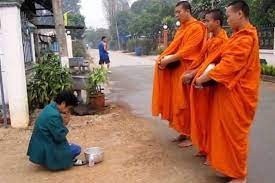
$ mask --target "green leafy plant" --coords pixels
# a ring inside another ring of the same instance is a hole
[[[275,76],[275,67],[271,65],[267,65],[263,64],[261,68],[261,73],[264,75]]]
[[[86,49],[83,42],[80,40],[76,40],[72,42],[73,52],[73,56],[76,57],[85,57],[87,56],[86,51]]]
[[[151,52],[156,51],[157,47],[157,41],[153,40],[154,39],[141,38],[139,39],[133,40],[135,41],[134,44],[134,48],[142,48],[142,54],[145,55],[150,55],[150,53],[153,53]]]
[[[101,67],[99,68],[94,68],[88,77],[87,85],[87,90],[89,95],[94,95],[101,94],[103,89],[101,85],[107,82],[107,70],[105,68],[101,68]]]
[[[70,73],[68,69],[62,67],[60,61],[59,57],[51,53],[46,53],[40,58],[39,63],[34,66],[33,72],[30,77],[27,84],[28,97],[30,109],[41,108],[51,102],[54,98],[60,91],[72,88],[72,78]]]
[[[135,50],[136,40],[134,39],[130,39],[132,40],[128,40],[127,45],[127,50],[130,52],[134,52]]]

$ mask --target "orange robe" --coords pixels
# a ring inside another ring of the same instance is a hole
[[[231,37],[222,49],[220,56],[221,60],[219,64],[208,74],[209,77],[218,82],[215,91],[211,107],[212,107],[212,112],[210,117],[211,121],[210,138],[210,144],[208,160],[213,168],[226,175],[235,178],[244,178],[247,174],[247,166],[248,144],[249,132],[255,113],[258,100],[258,93],[260,82],[260,72],[259,49],[257,31],[251,24],[247,24],[243,29],[235,33]]]
[[[209,116],[212,100],[214,87],[206,87],[202,89],[196,89],[193,84],[191,87],[190,97],[191,115],[191,135],[192,143],[197,146],[200,152],[207,154],[209,129],[210,125]],[[228,39],[228,37],[225,30],[221,29],[219,33],[214,37],[207,40],[206,46],[202,54],[200,59],[192,64],[191,69],[196,69],[198,70],[193,82],[194,84],[195,79],[199,77],[205,70],[210,63],[217,62],[217,60],[213,59],[213,56],[217,55],[221,49],[221,48]]]
[[[160,58],[164,57],[163,56],[175,54],[181,58],[180,61],[181,62],[180,66],[172,70],[168,69],[163,70],[159,69],[157,63],[155,67],[153,88],[152,103],[152,115],[157,116],[161,115],[161,118],[170,121],[170,126],[176,130],[181,134],[190,135],[190,119],[189,96],[190,88],[186,86],[181,90],[178,83],[183,72],[185,72],[190,65],[194,60],[198,59],[200,52],[206,39],[206,29],[204,25],[200,22],[193,18],[192,19],[182,24],[178,30],[173,41],[172,42],[165,51],[161,54]],[[179,94],[185,96],[184,101],[179,102],[178,98]]]

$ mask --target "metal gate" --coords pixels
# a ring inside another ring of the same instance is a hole
[[[31,33],[31,29],[30,24],[25,14],[26,13],[21,12],[21,18],[22,36],[23,50],[24,54],[24,58],[25,64],[29,64],[33,62],[32,44]]]

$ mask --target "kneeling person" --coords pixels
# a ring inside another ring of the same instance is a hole
[[[86,162],[79,160],[74,159],[80,154],[81,150],[80,146],[68,143],[66,136],[69,132],[66,126],[69,121],[70,114],[69,112],[70,108],[77,105],[77,98],[72,92],[66,91],[59,93],[53,102],[45,107],[39,115],[36,121],[30,141],[27,153],[31,162],[38,164],[47,168],[50,170],[63,170],[71,168],[74,165],[82,165],[86,164]]]

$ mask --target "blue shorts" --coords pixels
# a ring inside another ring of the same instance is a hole
[[[99,62],[100,65],[105,64],[109,64],[110,62],[110,60],[108,59],[103,59],[105,60],[100,59]]]

